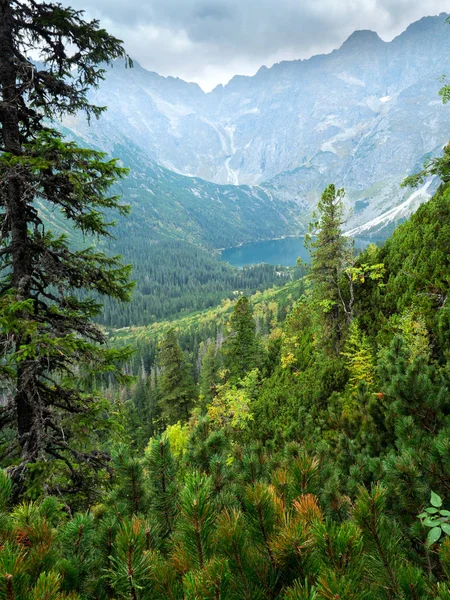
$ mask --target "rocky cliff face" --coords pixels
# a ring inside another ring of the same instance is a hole
[[[443,106],[439,98],[440,78],[450,64],[450,26],[444,24],[446,14],[438,17],[427,17],[413,24],[390,43],[385,43],[372,31],[356,31],[338,50],[303,61],[283,62],[270,68],[262,67],[254,77],[238,77],[206,94],[196,85],[172,78],[163,78],[136,65],[134,69],[124,69],[120,63],[108,70],[106,82],[95,93],[93,101],[109,106],[106,114],[89,128],[76,118],[65,124],[89,142],[109,150],[114,146],[115,137],[128,138],[152,160],[177,173],[221,184],[260,186],[278,198],[297,201],[306,221],[323,188],[331,181],[346,188],[349,206],[354,211],[347,227],[355,232],[378,230],[409,213],[428,197],[434,187],[432,182],[415,192],[398,188],[402,179],[419,168],[427,156],[439,154],[450,137],[449,107]]]

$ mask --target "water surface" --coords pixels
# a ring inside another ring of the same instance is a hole
[[[222,259],[233,265],[241,268],[245,265],[250,265],[264,263],[275,265],[292,266],[296,265],[297,258],[299,257],[305,262],[309,262],[309,253],[304,246],[304,237],[290,237],[286,238],[249,243],[241,245],[237,247],[226,249],[222,251]],[[361,239],[355,239],[355,248],[363,248],[368,245],[369,241]]]

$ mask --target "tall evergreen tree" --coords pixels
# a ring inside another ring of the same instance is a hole
[[[245,295],[237,301],[230,319],[230,332],[224,345],[225,365],[229,372],[231,378],[240,378],[244,377],[246,373],[255,368],[260,362],[260,355],[261,349],[256,336],[256,326],[253,316],[249,300]]]
[[[344,205],[343,200],[345,193],[343,189],[338,189],[331,183],[324,191],[317,207],[318,215],[314,215],[315,219],[310,225],[309,234],[306,238],[306,245],[310,249],[311,257],[310,277],[315,285],[315,290],[319,301],[323,309],[325,329],[324,338],[334,351],[339,352],[345,321],[350,322],[353,316],[353,306],[354,302],[352,277],[348,270],[353,264],[353,241],[342,234],[342,227],[344,223]],[[350,283],[349,294],[343,283],[343,279],[346,275],[347,283]]]
[[[214,398],[218,381],[218,376],[219,358],[215,344],[211,340],[207,346],[202,359],[199,381],[199,388],[202,405],[205,406],[209,404]]]
[[[104,333],[91,322],[100,310],[99,304],[79,291],[95,292],[121,300],[128,300],[131,286],[128,282],[129,268],[122,265],[119,257],[111,258],[92,248],[72,250],[66,235],[51,231],[43,215],[59,212],[76,235],[108,236],[110,223],[104,215],[105,210],[116,209],[122,214],[128,212],[116,196],[108,194],[108,187],[127,172],[113,160],[105,160],[105,155],[64,140],[51,126],[52,119],[81,111],[89,117],[98,117],[105,108],[92,105],[86,96],[89,88],[97,86],[104,73],[102,65],[125,55],[121,42],[100,28],[97,21],[85,22],[82,12],[53,3],[30,0],[0,0],[0,273],[1,335],[4,357],[0,373],[12,391],[10,401],[0,412],[0,425],[16,427],[19,459],[12,471],[16,481],[20,480],[26,465],[55,458],[67,468],[74,485],[78,487],[83,478],[80,465],[100,466],[101,453],[89,451],[89,436],[75,441],[76,431],[83,432],[103,411],[101,398],[92,391],[84,376],[89,370],[113,372],[120,353],[102,348]],[[41,53],[39,66],[26,58],[33,50]]]
[[[145,447],[148,442],[149,438],[153,436],[155,432],[158,415],[157,397],[156,390],[151,384],[151,381],[146,377],[140,377],[137,382],[132,398],[133,406],[137,421],[137,430],[135,433],[140,447]]]
[[[169,425],[189,417],[189,411],[193,406],[197,398],[197,389],[192,375],[191,368],[184,355],[177,340],[175,329],[170,329],[161,341],[158,352],[157,363],[161,371],[161,373],[158,384],[159,392],[159,400],[163,417]]]

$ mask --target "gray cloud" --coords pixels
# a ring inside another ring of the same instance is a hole
[[[177,76],[190,81],[196,81],[208,89],[220,82],[225,83],[235,74],[252,74],[263,64],[270,65],[281,60],[307,57],[320,52],[328,52],[337,47],[356,29],[373,29],[386,41],[400,33],[409,23],[426,15],[450,11],[450,0],[313,0],[202,0],[76,0],[71,2],[72,6],[86,10],[87,16],[100,19],[103,26],[123,40],[129,53],[145,67],[161,74]]]

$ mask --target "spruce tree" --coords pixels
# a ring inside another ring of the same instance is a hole
[[[133,416],[131,424],[134,428],[133,434],[138,448],[143,449],[147,444],[149,439],[154,435],[156,428],[156,424],[158,416],[157,397],[156,390],[151,384],[150,379],[145,377],[139,377],[135,388],[133,392],[132,400],[133,404]]]
[[[91,247],[72,250],[68,236],[52,230],[44,214],[61,214],[63,226],[79,236],[109,236],[110,223],[104,212],[114,209],[125,215],[128,209],[107,189],[127,171],[99,152],[79,147],[76,143],[64,140],[52,126],[52,119],[79,112],[98,118],[105,108],[92,105],[86,96],[89,88],[96,87],[104,74],[103,65],[125,55],[121,42],[100,28],[97,21],[85,22],[82,12],[53,3],[30,0],[0,0],[0,300],[1,308],[0,327],[4,358],[0,373],[11,393],[6,407],[1,407],[0,424],[17,430],[17,459],[11,472],[16,482],[25,480],[25,467],[39,461],[43,465],[55,458],[69,475],[72,489],[79,489],[85,479],[83,464],[99,469],[107,458],[92,447],[89,434],[82,439],[78,434],[87,432],[106,407],[100,396],[92,391],[87,373],[118,372],[115,366],[122,353],[101,347],[106,335],[92,322],[101,309],[98,302],[89,297],[89,291],[127,301],[131,288],[128,278],[129,268],[122,265],[119,257],[109,257]],[[37,65],[26,57],[34,51],[41,55]]]
[[[199,385],[200,399],[203,407],[206,407],[213,399],[215,395],[219,379],[218,374],[219,359],[216,348],[214,343],[210,341],[207,346],[201,362],[201,367],[199,381]]]
[[[344,205],[343,200],[345,193],[343,189],[338,189],[331,183],[324,191],[317,207],[318,215],[314,215],[315,219],[310,225],[310,231],[304,242],[311,252],[310,278],[314,282],[316,295],[323,312],[325,329],[323,337],[326,345],[332,348],[335,352],[339,353],[345,323],[351,321],[353,317],[353,307],[354,301],[352,276],[348,277],[348,270],[353,264],[353,243],[350,237],[343,236],[342,227],[344,223]],[[348,294],[342,280],[346,275],[350,287]]]
[[[179,345],[174,328],[170,329],[160,342],[157,359],[158,366],[161,370],[158,386],[160,396],[159,400],[163,417],[169,425],[181,420],[188,419],[190,409],[192,408],[197,398],[197,390],[190,367]]]
[[[236,302],[230,321],[230,332],[224,344],[225,364],[231,378],[239,379],[243,378],[246,374],[260,364],[260,357],[261,350],[256,335],[256,326],[253,316],[249,300],[245,295]]]

